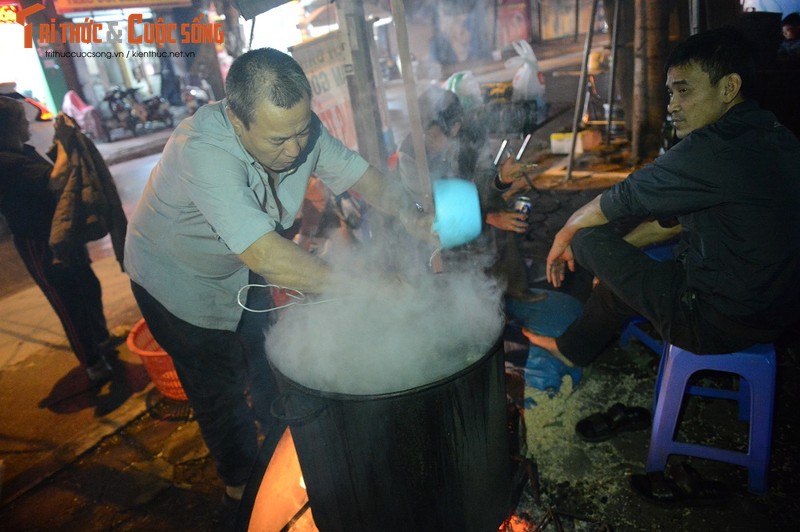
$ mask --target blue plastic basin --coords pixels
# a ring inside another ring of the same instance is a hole
[[[477,189],[474,183],[461,179],[439,179],[432,184],[435,213],[433,225],[433,231],[437,233],[443,250],[465,244],[473,240],[481,233],[482,223],[479,199]]]

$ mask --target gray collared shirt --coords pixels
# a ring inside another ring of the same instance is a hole
[[[196,326],[235,331],[243,309],[237,304],[237,293],[248,281],[248,269],[238,256],[263,235],[279,228],[291,226],[301,205],[310,175],[314,174],[336,194],[342,193],[358,181],[368,167],[368,163],[329,134],[323,125],[319,123],[319,135],[311,139],[305,160],[294,171],[279,173],[277,187],[280,210],[269,186],[267,172],[242,146],[227,116],[224,101],[202,107],[193,117],[183,121],[173,133],[152,173],[128,226],[125,250],[125,268],[131,279],[144,288],[174,315]]]

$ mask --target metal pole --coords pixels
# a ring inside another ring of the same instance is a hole
[[[574,42],[578,42],[579,32],[579,26],[580,4],[580,0],[575,0],[575,11],[574,38]]]
[[[346,58],[345,71],[347,86],[350,97],[359,150],[375,168],[385,168],[387,154],[382,132],[382,126],[375,78],[378,74],[374,71],[371,56],[371,44],[374,40],[371,25],[366,21],[362,0],[340,0],[336,5],[341,41],[344,45]]]
[[[398,52],[405,91],[412,145],[414,150],[419,182],[422,193],[423,210],[427,213],[434,214],[434,205],[425,145],[423,126],[418,104],[418,97],[411,58],[404,7],[402,0],[391,0],[391,9],[396,33]],[[434,252],[430,260],[430,267],[432,272],[439,273],[445,269],[440,253]]]
[[[574,115],[572,129],[571,147],[568,156],[568,165],[564,181],[565,183],[571,179],[571,174],[574,161],[574,153],[577,141],[577,132],[586,91],[586,84],[588,65],[588,59],[591,49],[594,23],[596,15],[598,0],[594,0],[592,6],[591,15],[586,37],[580,79],[579,79],[575,110]]]
[[[700,9],[700,4],[699,0],[690,0],[690,19],[691,34],[693,35],[699,33]]]
[[[426,212],[433,213],[432,193],[426,154],[422,121],[418,105],[418,97],[411,59],[405,13],[402,0],[391,0],[391,9],[396,32],[398,51],[405,91],[411,137],[415,155],[415,159],[424,202],[423,206]]]
[[[617,52],[619,31],[618,31],[620,15],[620,0],[615,0],[614,7],[611,56],[609,68],[609,73],[610,77],[609,82],[608,109],[608,113],[606,135],[605,141],[606,145],[610,144],[612,121],[613,123],[615,94],[615,75]]]

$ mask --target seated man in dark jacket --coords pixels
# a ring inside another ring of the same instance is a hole
[[[652,163],[635,172],[575,212],[556,235],[547,259],[547,278],[558,287],[577,261],[600,279],[579,318],[557,339],[525,331],[531,342],[544,348],[569,365],[587,366],[620,331],[631,317],[641,315],[650,321],[666,341],[699,354],[735,352],[755,343],[771,342],[798,322],[800,291],[800,142],[768,112],[749,99],[755,75],[751,51],[742,35],[729,28],[696,34],[677,46],[667,59],[668,107],[680,142]],[[673,236],[679,230],[681,237],[674,261],[660,262],[652,260],[638,248]],[[610,221],[634,216],[653,220],[622,239],[605,225]],[[665,229],[658,220],[677,219],[681,225]]]

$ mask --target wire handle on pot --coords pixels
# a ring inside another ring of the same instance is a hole
[[[350,298],[334,298],[312,301],[306,301],[306,295],[301,291],[273,284],[259,284],[253,283],[242,286],[237,293],[237,304],[246,311],[257,313],[264,313],[276,311],[294,305],[312,305],[342,300]],[[263,288],[274,288],[283,291],[289,302],[284,304],[264,309],[254,309],[247,307],[245,302],[242,301],[242,295],[245,290],[252,287]]]
[[[318,398],[299,394],[290,390],[286,390],[273,400],[270,406],[270,414],[277,419],[285,422],[292,426],[297,426],[302,425],[318,417],[326,408],[326,404]],[[318,403],[306,412],[299,415],[291,412],[290,402],[294,396],[296,404],[298,399],[315,401]]]

